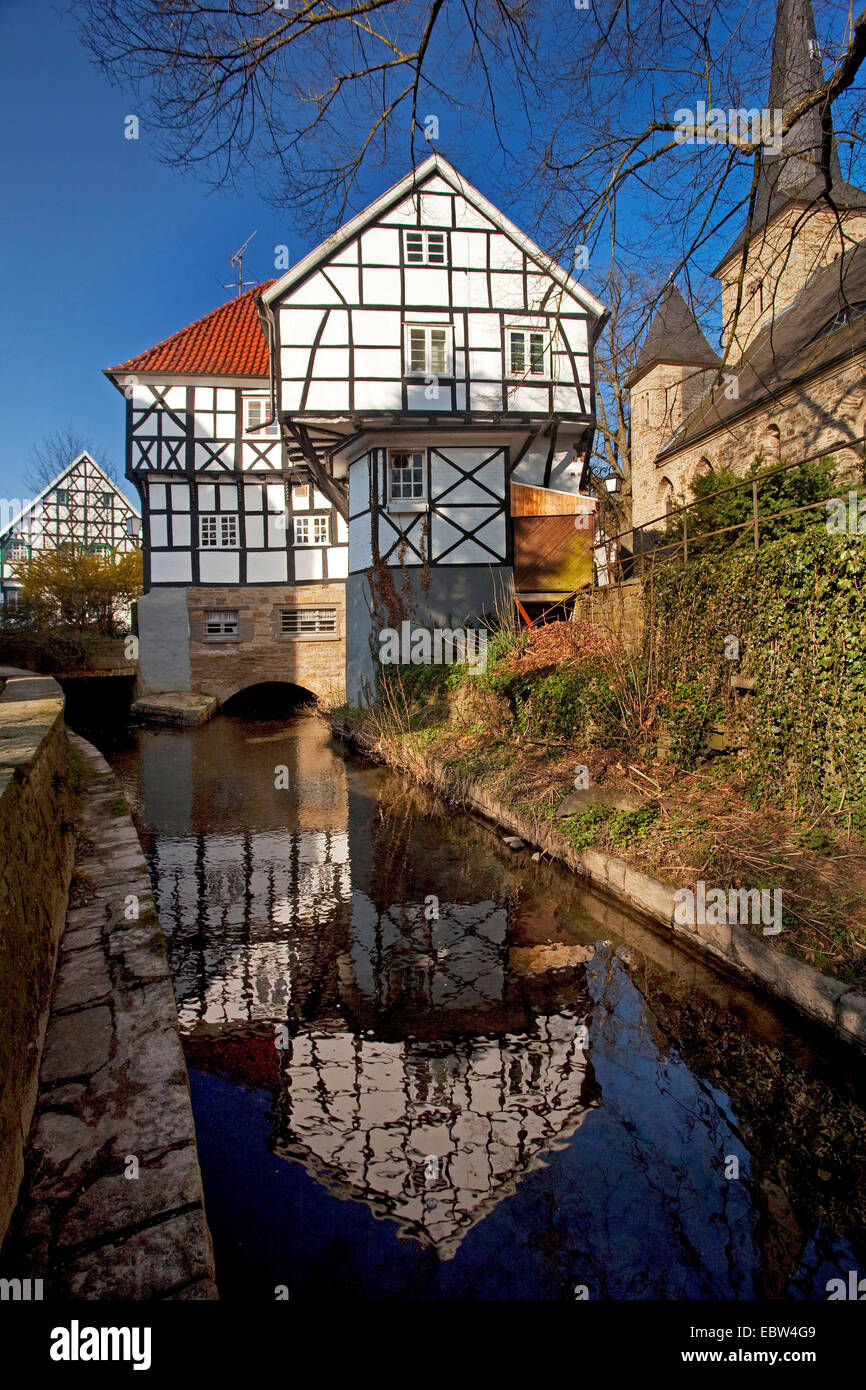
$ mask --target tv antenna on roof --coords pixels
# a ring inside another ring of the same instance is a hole
[[[246,248],[257,233],[257,228],[246,240],[240,248],[230,258],[230,263],[237,268],[237,279],[236,283],[225,285],[224,288],[235,289],[238,296],[242,294],[245,288],[254,285],[255,281],[243,282],[243,259]]]

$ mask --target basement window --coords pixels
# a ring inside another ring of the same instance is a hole
[[[280,631],[282,635],[290,637],[337,636],[337,608],[294,607],[280,610]]]
[[[206,636],[237,636],[239,632],[239,610],[207,610],[204,615],[204,631]]]

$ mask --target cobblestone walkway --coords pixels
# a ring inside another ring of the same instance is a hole
[[[211,1238],[207,1228],[186,1069],[178,1034],[176,1008],[163,937],[140,844],[113,773],[91,744],[70,736],[83,761],[84,813],[75,868],[78,904],[69,911],[61,945],[25,1177],[3,1263],[9,1273],[43,1279],[45,1299],[216,1299]]]

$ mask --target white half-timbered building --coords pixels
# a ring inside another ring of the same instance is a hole
[[[344,593],[348,552],[348,526],[331,501],[313,482],[308,468],[287,456],[271,406],[269,349],[255,303],[265,284],[238,297],[106,374],[127,398],[127,473],[141,493],[144,521],[144,598],[138,602],[141,694],[184,690],[214,695],[222,702],[244,687],[267,681],[286,681],[322,695],[345,688]]]
[[[85,450],[74,459],[35,498],[23,501],[21,508],[4,524],[0,534],[0,582],[4,604],[15,604],[20,587],[15,567],[41,551],[58,549],[65,545],[81,546],[96,554],[116,555],[128,552],[139,545],[140,513],[92,457]]]
[[[272,348],[283,437],[321,479],[347,491],[334,499],[349,521],[347,604],[347,690],[350,701],[362,701],[374,685],[381,629],[394,626],[395,611],[421,626],[462,627],[494,611],[513,584],[526,600],[555,601],[588,577],[590,530],[574,526],[574,513],[592,511],[591,499],[578,496],[594,425],[593,345],[607,317],[601,304],[547,256],[438,155],[434,155],[262,293],[262,310]]]
[[[142,493],[145,538],[145,597],[139,603],[142,691],[191,690],[224,699],[244,685],[282,678],[320,693],[343,686],[351,702],[364,702],[375,686],[381,632],[404,619],[425,628],[471,626],[516,591],[527,604],[556,602],[591,577],[591,530],[574,516],[593,512],[594,502],[579,493],[594,427],[593,346],[606,318],[604,307],[435,154],[279,279],[245,293],[159,345],[108,372],[127,397],[128,473]]]

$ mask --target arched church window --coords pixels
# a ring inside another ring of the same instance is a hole
[[[773,463],[778,463],[781,455],[781,435],[780,428],[775,424],[769,424],[766,429],[765,436],[764,452],[768,462]]]

